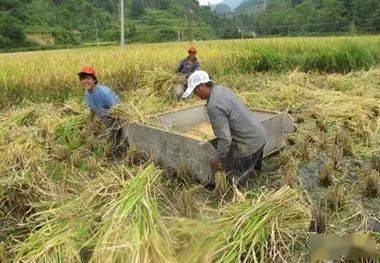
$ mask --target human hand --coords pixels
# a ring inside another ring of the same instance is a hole
[[[222,164],[220,160],[218,159],[212,159],[210,163],[212,168],[216,171],[224,170],[223,169]]]

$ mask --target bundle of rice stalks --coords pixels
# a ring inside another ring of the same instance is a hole
[[[141,85],[146,89],[149,90],[150,94],[154,94],[163,97],[167,99],[173,99],[173,89],[175,84],[186,84],[186,78],[181,75],[173,74],[161,68],[157,68],[152,71],[145,71],[141,81]]]
[[[84,175],[77,174],[77,178],[71,178],[76,182],[72,182],[73,187],[69,189],[71,193],[62,198],[53,198],[53,201],[41,202],[37,204],[42,212],[37,212],[30,218],[34,228],[25,241],[14,247],[16,254],[15,260],[23,262],[81,262],[81,257],[80,252],[97,228],[97,224],[102,212],[99,207],[110,202],[115,198],[118,188],[122,182],[131,178],[129,171],[122,166],[121,169],[109,170],[104,173],[98,173],[96,178],[92,180]],[[48,196],[52,197],[56,194],[55,190],[50,192],[45,189],[41,189],[42,193]]]
[[[183,215],[187,217],[191,217],[196,213],[194,212],[199,212],[200,208],[203,204],[202,205],[198,199],[203,193],[204,195],[204,186],[200,185],[197,185],[190,188],[184,189],[179,193],[179,199],[180,211],[181,209]]]
[[[57,137],[57,142],[61,144],[67,146],[68,150],[73,150],[77,149],[84,144],[85,144],[88,134],[86,134],[86,125],[88,121],[88,114],[83,113],[81,114],[67,117],[64,121],[57,126],[55,133]]]
[[[5,145],[1,145],[0,148],[1,153],[0,156],[0,175],[9,175],[10,171],[18,172],[35,171],[37,168],[40,161],[47,159],[47,155],[43,148],[37,141],[30,137],[26,130],[22,134],[16,135],[17,131],[13,131],[15,138],[12,138],[10,142]],[[18,130],[19,133],[22,130]]]
[[[93,262],[164,262],[173,261],[172,258],[171,240],[165,227],[160,219],[160,215],[153,191],[162,172],[156,169],[154,165],[151,164],[140,171],[132,180],[124,182],[118,191],[117,197],[112,200],[102,208],[103,212],[102,221],[98,232],[94,235],[93,239],[96,244],[93,253]]]
[[[84,207],[88,208],[80,195],[79,197],[63,200],[65,201],[34,215],[36,226],[25,241],[14,248],[16,252],[15,260],[23,262],[49,262],[53,261],[64,262],[76,262],[80,261],[79,251],[81,247],[88,239],[90,235],[89,227],[91,226],[91,210],[88,210],[87,213],[83,213]]]
[[[127,125],[133,122],[136,122],[144,124],[148,124],[150,120],[149,116],[141,111],[138,107],[131,103],[128,104],[120,104],[113,106],[110,113],[112,117],[114,117],[117,121],[117,125],[119,128],[125,125]]]
[[[37,116],[37,108],[32,107],[28,107],[28,108],[18,111],[14,112],[10,118],[11,123],[18,126],[27,126],[32,125],[35,120]]]
[[[88,111],[84,104],[77,101],[73,99],[70,99],[64,102],[66,103],[64,104],[62,109],[61,110],[61,114],[62,116],[73,115],[80,115],[84,112],[86,112]]]
[[[270,191],[263,194],[256,200],[243,199],[237,203],[233,203],[228,205],[220,211],[220,217],[212,219],[206,223],[200,224],[196,227],[192,227],[192,234],[202,228],[200,240],[196,240],[196,243],[186,249],[185,257],[187,262],[263,262],[268,259],[278,262],[286,262],[286,258],[294,253],[295,245],[305,236],[310,220],[310,214],[307,207],[295,190],[293,190],[288,187],[284,187],[277,191]]]
[[[82,246],[90,236],[89,228],[89,218],[79,218],[74,215],[68,215],[68,218],[61,218],[47,219],[38,231],[29,236],[25,243],[22,243],[16,257],[16,261],[27,262],[76,262],[81,262],[79,251]]]
[[[217,172],[215,175],[214,182],[215,180],[215,188],[214,190],[219,197],[223,197],[227,192],[229,187],[228,178],[228,174],[224,172]]]
[[[162,98],[162,97],[151,95],[144,96],[143,94],[136,94],[136,96],[131,96],[126,103],[121,103],[117,105],[112,108],[110,113],[112,117],[116,119],[119,127],[129,124],[133,122],[137,122],[149,125],[158,126],[158,122],[152,118],[154,115],[164,111],[167,107]]]

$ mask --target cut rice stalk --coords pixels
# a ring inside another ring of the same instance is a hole
[[[168,232],[160,219],[160,215],[157,204],[153,195],[153,189],[163,171],[157,170],[153,164],[151,164],[137,174],[132,180],[125,182],[119,190],[117,197],[103,207],[103,219],[99,231],[94,237],[96,244],[94,249],[92,262],[172,262],[174,261],[171,242]]]
[[[210,220],[206,223],[200,224],[198,228],[193,227],[190,231],[193,233],[200,229],[200,237],[187,253],[183,255],[187,262],[262,262],[267,259],[286,262],[284,254],[291,255],[295,245],[307,235],[306,232],[309,225],[311,216],[308,207],[300,198],[296,191],[286,186],[277,191],[270,191],[263,194],[256,200],[251,201],[247,199],[228,205],[220,211],[220,218]]]

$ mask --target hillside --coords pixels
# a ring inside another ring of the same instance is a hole
[[[228,6],[232,9],[232,10],[236,8],[246,1],[248,0],[225,0],[220,3]]]
[[[219,15],[226,15],[231,13],[232,11],[231,9],[228,5],[224,4],[218,4],[216,5],[212,8],[215,13]]]
[[[249,0],[234,10],[235,21],[239,27],[243,28],[248,31],[253,31],[258,35],[316,35],[339,34],[376,33],[380,32],[380,1],[376,0],[368,0],[364,1],[360,0],[334,0],[324,1],[302,0],[267,0],[265,5],[263,0]]]
[[[4,0],[0,2],[0,49],[7,49],[15,47],[57,45],[75,45],[84,43],[100,41],[101,42],[118,41],[120,32],[119,23],[119,1],[111,0]],[[190,39],[208,39],[233,37],[236,30],[226,18],[219,17],[207,7],[200,7],[197,0],[190,0],[190,12],[187,0],[125,0],[125,14],[126,18],[125,29],[127,42],[152,42],[175,41],[179,35],[183,40]]]
[[[253,13],[258,12],[263,10],[264,2],[264,0],[245,0],[247,1],[242,1],[240,5],[236,7],[235,12],[236,13]]]

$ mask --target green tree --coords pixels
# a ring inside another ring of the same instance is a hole
[[[132,0],[131,3],[130,7],[130,11],[129,13],[132,18],[137,18],[143,15],[145,9],[144,4],[144,2],[140,0]]]

